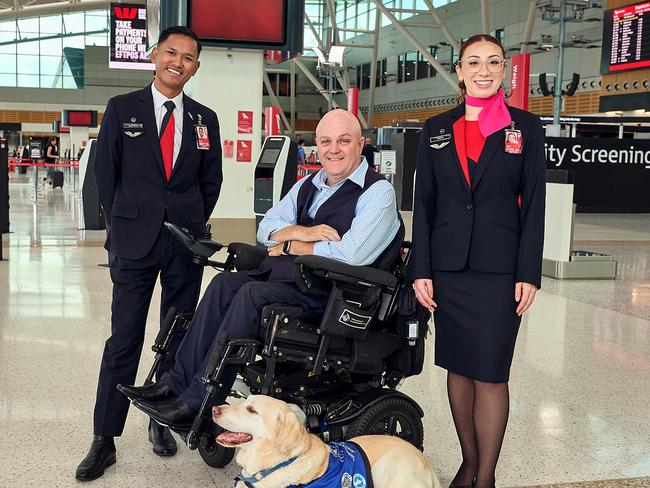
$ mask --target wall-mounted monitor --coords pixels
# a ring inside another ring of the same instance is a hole
[[[601,67],[601,74],[609,74],[632,69],[650,68],[650,0],[642,3],[604,11],[603,21],[603,37]]]
[[[298,52],[303,51],[304,11],[304,0],[187,0],[187,24],[197,35],[203,44],[210,46]]]
[[[97,127],[98,117],[97,111],[91,110],[62,110],[62,116],[61,125],[69,127]]]
[[[54,133],[69,133],[70,131],[70,127],[68,126],[64,126],[59,120],[55,120],[52,124],[52,129]]]

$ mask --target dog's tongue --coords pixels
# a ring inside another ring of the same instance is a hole
[[[252,435],[248,433],[224,431],[216,439],[218,443],[224,445],[229,446],[233,446],[248,442],[252,440]]]

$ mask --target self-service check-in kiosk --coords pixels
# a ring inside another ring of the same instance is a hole
[[[81,207],[79,227],[82,229],[93,230],[102,230],[106,228],[106,224],[103,210],[100,204],[98,191],[96,182],[95,167],[96,139],[90,139],[79,160],[79,167],[81,194]]]
[[[290,188],[295,184],[297,175],[297,144],[286,136],[271,136],[266,138],[255,167],[254,178],[254,211],[256,218],[256,230],[259,226],[259,223],[270,208],[289,192]]]

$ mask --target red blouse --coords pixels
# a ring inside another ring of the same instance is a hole
[[[477,164],[485,142],[485,138],[481,133],[479,128],[478,121],[466,121],[464,115],[453,124],[454,139],[458,156],[462,170],[469,187],[471,187],[470,175],[468,165],[468,157]]]
[[[476,163],[478,162],[480,156],[485,143],[485,138],[480,131],[478,121],[469,121],[465,120],[465,141],[467,157]]]

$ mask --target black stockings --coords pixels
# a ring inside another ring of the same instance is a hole
[[[454,486],[470,486],[474,477],[476,477],[476,488],[493,488],[495,481],[495,471],[509,415],[509,392],[507,383],[489,383],[471,379],[448,371],[447,387],[450,405],[455,426],[460,443],[463,461],[453,481]]]

